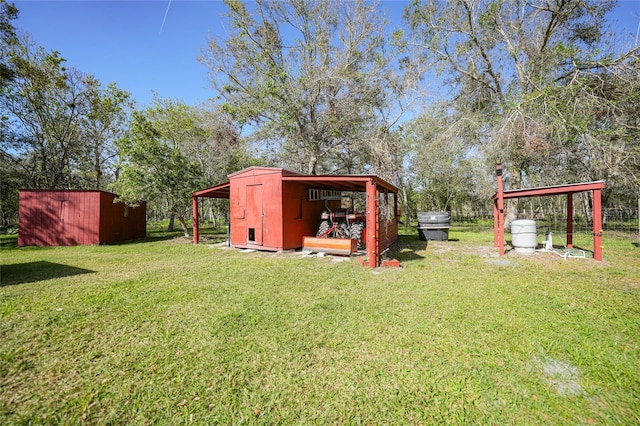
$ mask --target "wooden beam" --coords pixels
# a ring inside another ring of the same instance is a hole
[[[498,183],[497,203],[498,223],[498,235],[499,255],[502,256],[505,254],[504,243],[504,200],[503,175],[501,163],[502,162],[498,161],[496,167],[496,172]]]
[[[539,196],[557,195],[581,192],[597,190],[602,190],[605,185],[605,181],[597,181],[593,182],[567,184],[554,186],[533,188],[517,189],[503,191],[503,199],[516,198],[521,198]]]
[[[368,261],[368,265],[372,268],[379,266],[379,253],[378,249],[379,231],[377,224],[379,219],[378,196],[377,187],[374,181],[369,179],[366,183],[366,197],[367,201],[366,210],[366,236],[367,234],[366,242]]]
[[[494,243],[494,247],[499,247],[499,236],[498,225],[498,209],[497,205],[498,201],[494,199],[493,208],[493,221]]]
[[[357,247],[358,243],[356,239],[340,238],[331,238],[309,237],[303,237],[303,250],[312,252],[333,254],[349,256],[357,251]]]
[[[194,196],[192,199],[193,221],[193,241],[194,245],[199,243],[199,220],[198,201],[198,197]]]
[[[602,261],[602,249],[603,251],[602,242],[602,217],[601,190],[596,188],[593,192],[593,213],[592,211],[593,218],[592,223],[593,221],[594,249],[594,259],[598,261]]]

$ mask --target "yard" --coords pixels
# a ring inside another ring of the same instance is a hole
[[[490,233],[450,232],[450,242],[422,242],[408,230],[392,254],[402,262],[402,269],[367,269],[354,260],[338,261],[332,257],[304,256],[298,252],[278,254],[227,249],[218,243],[222,235],[195,247],[185,238],[159,237],[123,245],[18,249],[5,242],[0,252],[0,424],[151,424],[281,423],[292,424],[640,424],[640,250],[630,240],[605,236],[604,263],[588,259],[563,259],[552,254],[522,255],[512,252],[499,259]],[[589,248],[592,240],[587,234],[574,239],[577,246]]]

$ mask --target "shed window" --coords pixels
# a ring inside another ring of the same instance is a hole
[[[334,190],[321,190],[320,195],[321,199],[324,197],[337,197],[342,195],[342,191]]]

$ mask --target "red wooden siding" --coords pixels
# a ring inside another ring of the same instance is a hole
[[[380,247],[381,251],[389,247],[396,242],[398,233],[398,228],[397,221],[395,219],[387,221],[380,221]]]
[[[398,234],[398,225],[396,216],[397,208],[397,195],[393,193],[381,193],[380,197],[383,201],[384,207],[380,209],[379,224],[379,242],[381,252],[396,242]]]
[[[308,236],[315,236],[321,220],[321,215],[325,207],[324,201],[320,200],[308,201],[308,189],[314,188],[308,184],[296,182],[284,182],[283,191],[285,195],[282,200],[283,210],[283,220],[284,242],[283,247],[285,250],[294,249],[301,247],[303,237]],[[332,202],[332,204],[336,204],[335,209],[340,202]]]
[[[143,202],[140,206],[133,208],[128,207],[123,203],[114,203],[114,199],[118,196],[112,193],[102,192],[100,194],[101,205],[100,214],[100,244],[108,244],[144,238],[146,237],[146,203]]]
[[[35,245],[40,246],[57,246],[86,245],[115,242],[144,237],[146,233],[146,206],[129,210],[126,218],[118,218],[119,215],[124,216],[125,204],[112,202],[116,195],[100,191],[52,190],[21,190],[20,194],[19,217],[19,246]]]
[[[230,203],[230,246],[240,248],[251,248],[276,251],[302,248],[304,236],[315,236],[321,220],[321,214],[325,207],[324,200],[309,200],[309,189],[344,192],[353,191],[366,193],[367,205],[366,220],[367,224],[366,243],[370,266],[379,266],[379,253],[397,240],[397,188],[374,175],[304,175],[278,168],[252,167],[229,175],[229,182],[224,183],[193,193],[194,243],[199,242],[198,221],[198,198],[228,198]],[[378,203],[379,197],[384,197],[386,210],[384,215],[380,215]],[[340,208],[340,201],[330,201],[330,205],[333,210]]]
[[[268,250],[281,250],[283,246],[282,239],[282,205],[274,201],[282,198],[282,185],[281,180],[282,174],[280,169],[256,168],[251,168],[229,176],[234,182],[230,189],[231,223],[230,242],[233,247],[256,248]]]

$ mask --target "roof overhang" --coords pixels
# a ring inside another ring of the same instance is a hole
[[[373,183],[379,187],[389,192],[398,193],[398,188],[375,175],[299,175],[297,176],[283,176],[282,180],[286,182],[301,182],[327,189],[347,191],[365,192],[367,183],[369,182]]]
[[[192,193],[192,198],[200,198],[198,197],[207,198],[217,198],[230,199],[230,182],[226,182],[201,190]]]
[[[288,171],[284,169],[264,168],[252,167],[228,176],[232,178],[238,175],[250,173],[282,173],[282,182],[299,182],[318,187],[320,189],[325,189],[345,191],[366,192],[367,183],[375,184],[378,188],[378,191],[386,192],[398,193],[398,188],[375,175],[303,175]],[[230,180],[223,183],[191,193],[193,198],[219,198],[230,199]]]

